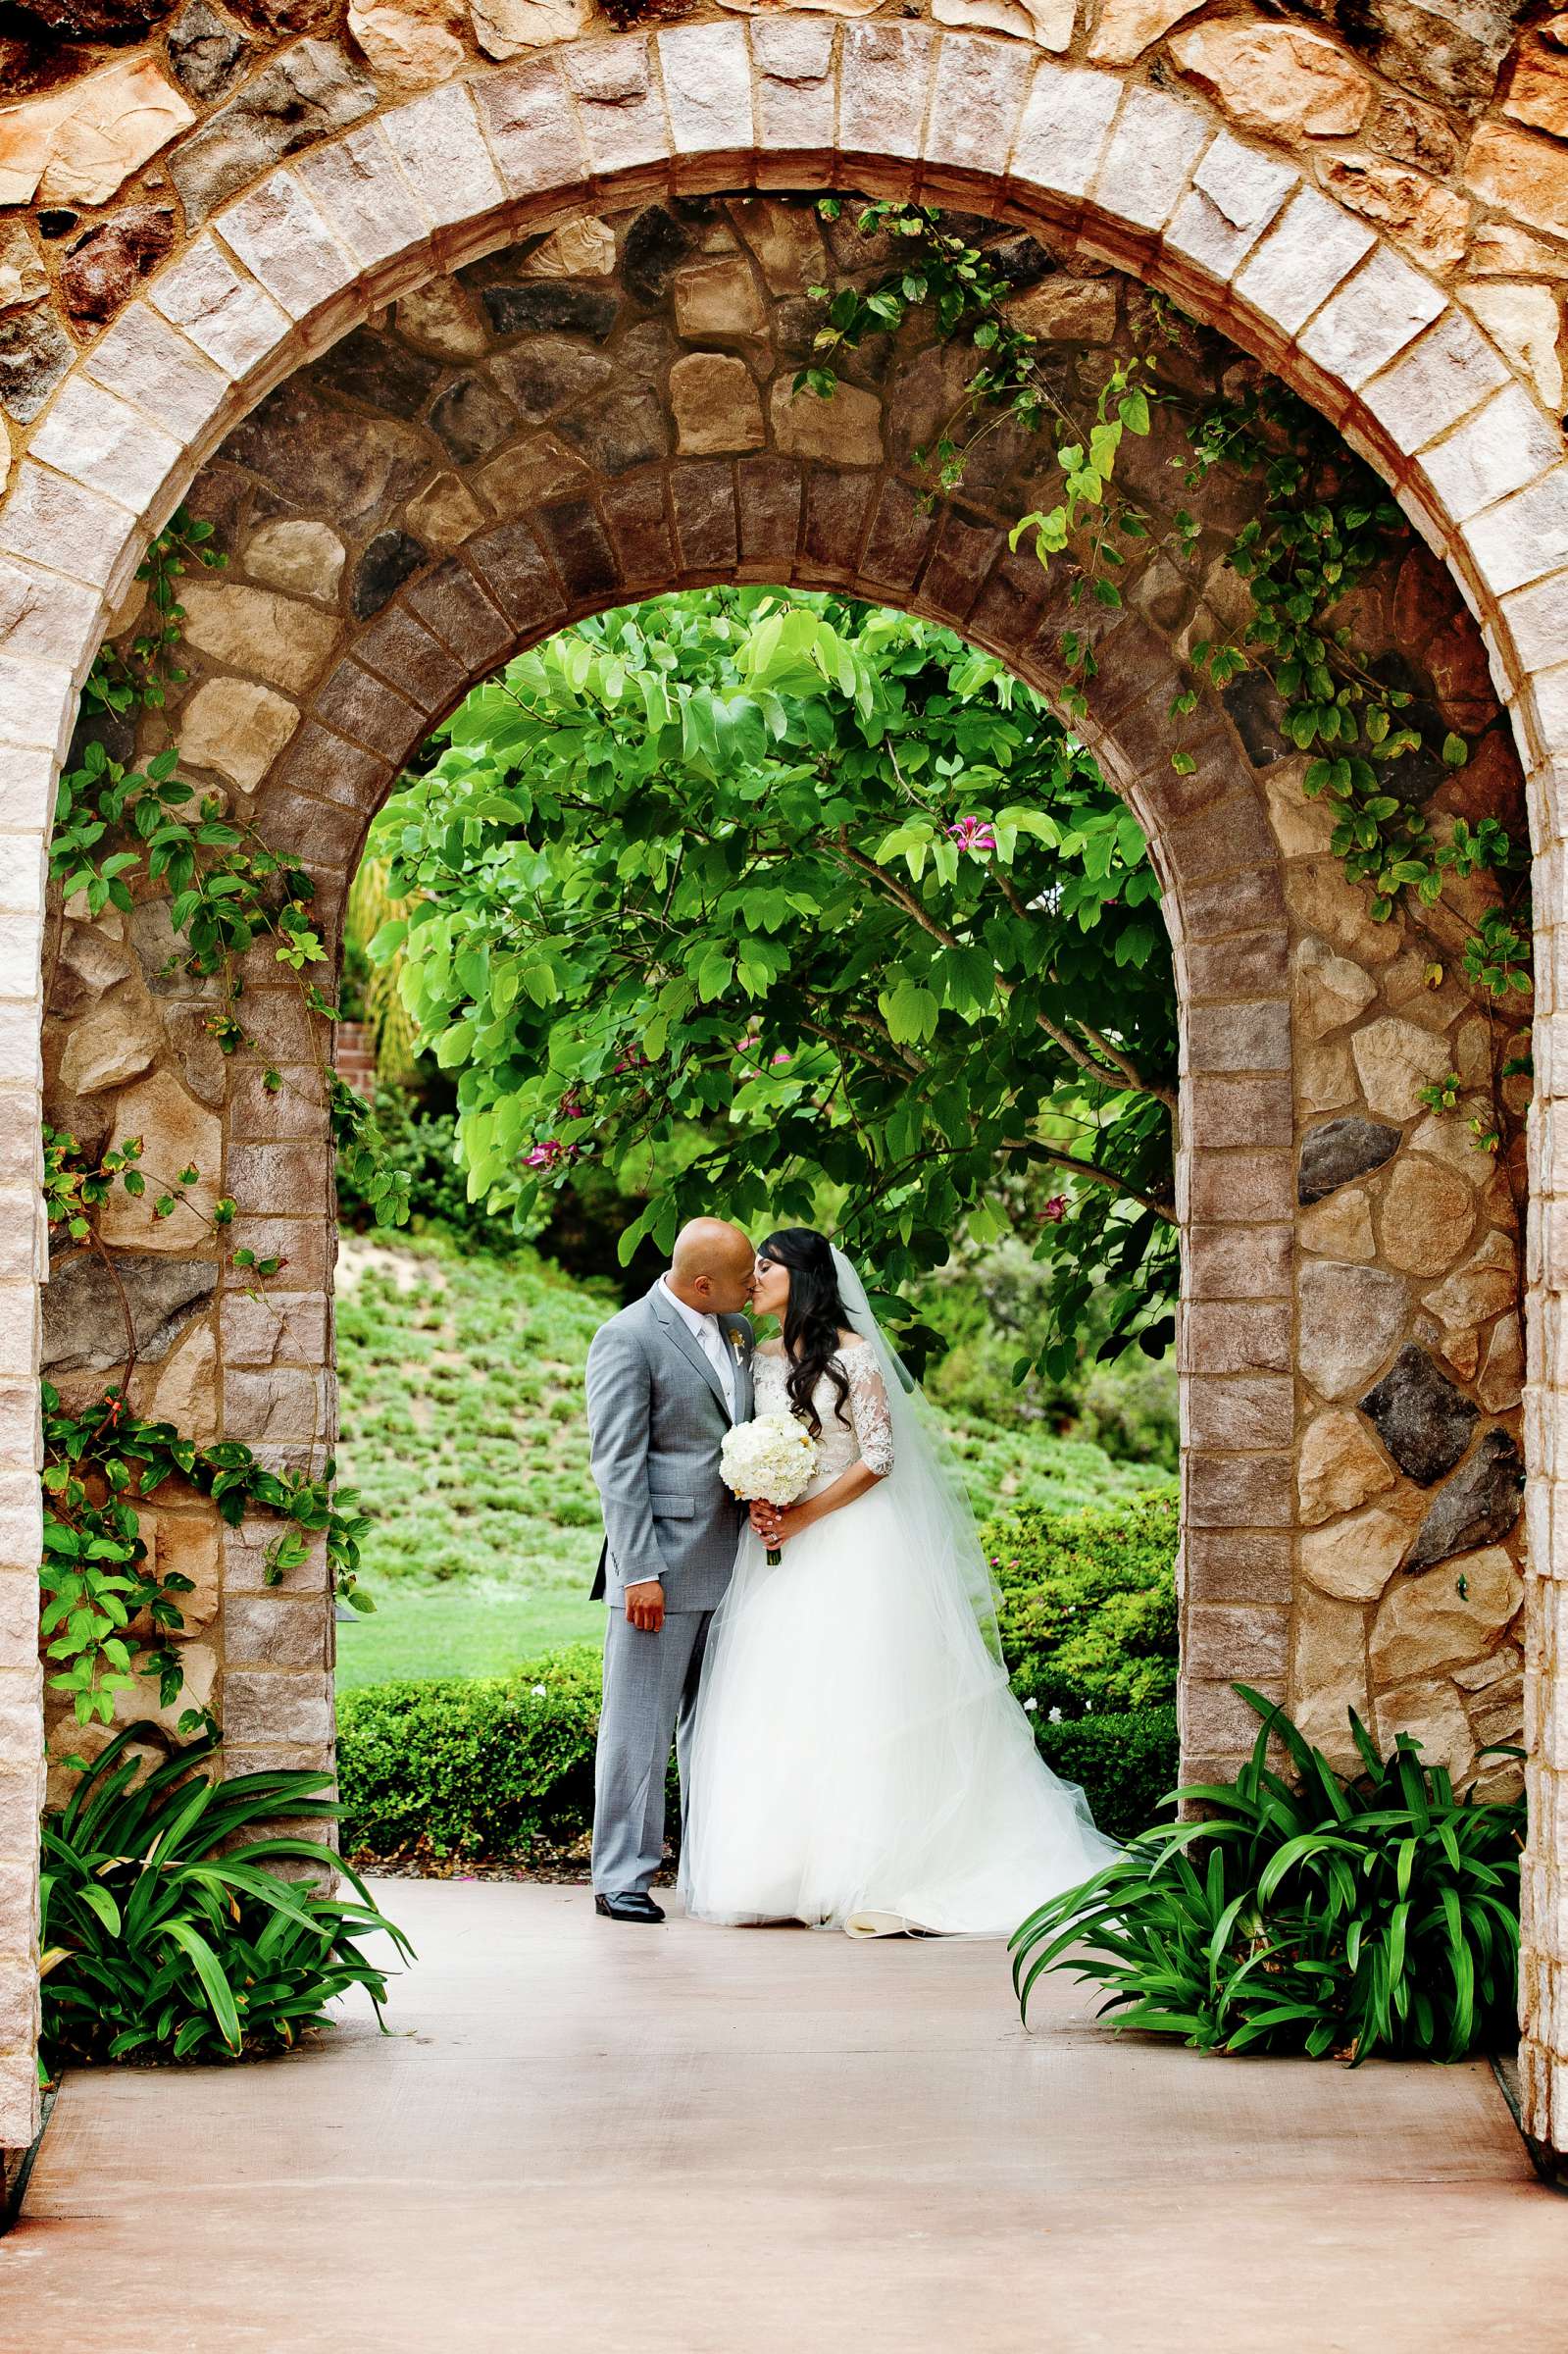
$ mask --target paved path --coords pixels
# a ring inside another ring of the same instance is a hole
[[[499,1883],[396,1883],[379,1892],[420,1947],[420,1966],[394,1996],[391,2039],[358,2016],[320,2050],[242,2070],[82,2072],[64,2084],[19,2226],[0,2244],[0,2341],[10,2354],[860,2354],[881,2347],[967,2354],[1559,2354],[1568,2347],[1568,2204],[1537,2185],[1488,2070],[1222,2061],[1111,2041],[1065,1984],[1030,2038],[1019,2031],[998,1948],[929,1942],[859,1943],[795,1930],[621,1929],[593,1919],[584,1891]]]

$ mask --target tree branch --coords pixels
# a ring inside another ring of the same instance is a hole
[[[1037,1154],[1088,1180],[1107,1185],[1125,1198],[1138,1203],[1172,1225],[1179,1223],[1170,1204],[1133,1185],[1121,1174],[1105,1165],[1043,1143],[1005,1139],[1000,1149],[1006,1151]]]
[[[1020,919],[1026,922],[1030,920],[1030,909],[1008,874],[998,864],[991,867],[991,878],[1012,910]]]
[[[1177,1103],[1175,1093],[1146,1077],[1122,1050],[1113,1046],[1103,1033],[1076,1013],[1071,1018],[1112,1069],[1138,1092],[1151,1096],[1175,1115]],[[1101,1078],[1105,1074],[1066,1032],[1042,1015],[1036,1015],[1040,1027],[1084,1069]],[[1012,910],[1021,920],[1030,921],[1030,909],[1008,875],[998,866],[992,865],[991,878]]]
[[[837,1031],[820,1021],[799,1016],[797,1020],[799,1028],[832,1046],[841,1058],[868,1065],[901,1086],[912,1073],[919,1074],[925,1067],[906,1054],[904,1070],[884,1061],[847,1034]],[[895,1047],[894,1051],[903,1051]]]
[[[1137,1092],[1147,1095],[1164,1105],[1174,1115],[1177,1108],[1177,1094],[1142,1074],[1132,1061],[1080,1015],[1074,1014],[1072,1018],[1109,1062],[1114,1072]],[[1037,1011],[1037,1022],[1073,1060],[1103,1083],[1109,1076],[1104,1066],[1067,1032],[1042,1012]]]
[[[1090,1181],[1105,1184],[1173,1224],[1177,1222],[1170,1204],[1132,1185],[1122,1173],[1083,1155],[1038,1142],[1005,1139],[1000,1149],[1009,1152],[1033,1152]],[[832,1045],[840,1055],[850,1055],[895,1080],[904,1076],[871,1054],[852,1038],[800,1016],[798,1025]],[[927,1067],[897,1046],[913,1073],[922,1074]]]
[[[1125,1199],[1133,1201],[1173,1226],[1179,1223],[1170,1204],[1131,1184],[1120,1172],[1091,1160],[1037,1141],[1024,1139],[1002,1139],[996,1150],[1041,1157],[1087,1180],[1105,1185]],[[926,1148],[887,1168],[870,1194],[873,1200],[887,1190],[913,1161],[954,1156],[972,1149],[969,1144]]]
[[[884,896],[893,901],[943,947],[954,950],[962,946],[956,935],[934,919],[917,898],[871,859],[845,841],[839,843],[838,857],[873,879]],[[1116,1075],[1135,1090],[1158,1100],[1174,1115],[1178,1106],[1175,1092],[1145,1077],[1126,1055],[1079,1016],[1073,1017],[1103,1055]],[[1107,1077],[1105,1065],[1046,1014],[1037,1010],[1036,1024],[1081,1068],[1103,1083]],[[998,972],[994,983],[1004,998],[1012,997],[1016,985]],[[1027,917],[1028,911],[1009,883],[1003,890],[1016,911]],[[992,868],[992,875],[1000,882],[999,870]]]
[[[941,945],[950,949],[956,949],[962,945],[956,935],[934,919],[917,898],[885,870],[841,836],[835,851],[840,863],[847,863],[872,878],[882,892]]]

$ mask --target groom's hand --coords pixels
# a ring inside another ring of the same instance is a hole
[[[627,1621],[639,1630],[657,1633],[661,1630],[665,1615],[666,1598],[662,1582],[655,1579],[628,1585],[625,1592],[625,1610]]]

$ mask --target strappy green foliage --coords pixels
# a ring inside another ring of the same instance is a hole
[[[1092,1879],[1038,1909],[1013,1937],[1014,1984],[1023,2013],[1042,1972],[1065,1968],[1101,1988],[1115,2026],[1177,2036],[1201,2050],[1331,2053],[1356,2063],[1376,2052],[1452,2061],[1508,2035],[1515,2002],[1523,1803],[1491,1803],[1455,1793],[1443,1767],[1427,1766],[1407,1734],[1383,1758],[1352,1712],[1349,1720],[1365,1772],[1347,1782],[1276,1706],[1239,1684],[1234,1687],[1263,1720],[1251,1758],[1232,1785],[1192,1785],[1175,1796],[1203,1810],[1202,1817],[1147,1828]],[[1289,1780],[1268,1763],[1271,1739],[1285,1747],[1295,1778]]]
[[[210,1737],[179,1748],[139,1780],[140,1759],[124,1753],[132,1741],[166,1739],[155,1724],[129,1724],[109,1744],[60,1813],[46,1817],[42,1827],[43,2065],[51,2074],[64,2061],[238,2058],[291,2045],[305,2029],[329,2025],[328,2004],[356,1984],[367,1989],[379,2018],[388,1973],[361,1950],[367,1936],[384,1934],[405,1961],[414,1957],[406,1936],[380,1913],[351,1867],[337,1866],[356,1893],[350,1901],[332,1898],[274,1868],[287,1861],[323,1862],[322,1846],[302,1836],[248,1834],[265,1819],[333,1817],[339,1809],[316,1793],[331,1778],[327,1773],[278,1770],[214,1780],[202,1769],[216,1748]]]

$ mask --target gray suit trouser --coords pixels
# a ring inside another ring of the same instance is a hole
[[[638,1629],[627,1622],[622,1600],[609,1604],[605,1642],[602,1709],[595,1763],[595,1805],[591,1877],[595,1893],[614,1894],[647,1891],[661,1864],[664,1850],[667,1771],[672,1740],[677,1745],[683,1808],[689,1801],[689,1743],[712,1610],[668,1612],[658,1634]]]

